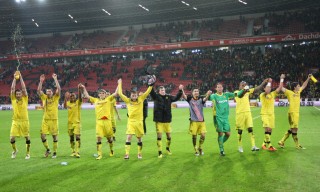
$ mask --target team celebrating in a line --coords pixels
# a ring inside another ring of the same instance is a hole
[[[99,160],[103,158],[102,141],[104,136],[107,140],[110,150],[109,156],[114,156],[113,144],[115,140],[116,127],[115,112],[119,121],[120,117],[116,105],[116,97],[119,96],[126,105],[128,118],[127,123],[125,150],[124,159],[129,160],[132,137],[134,134],[137,139],[137,144],[138,150],[137,155],[138,159],[142,159],[142,153],[143,143],[142,138],[146,131],[144,122],[145,118],[143,109],[145,100],[149,94],[154,102],[153,119],[155,125],[157,136],[158,158],[163,158],[162,137],[162,133],[166,133],[166,154],[171,156],[171,134],[172,130],[171,125],[172,117],[171,104],[183,98],[189,103],[190,118],[189,133],[191,134],[194,151],[196,156],[204,155],[203,145],[206,137],[206,127],[203,110],[205,106],[206,101],[212,101],[213,117],[214,126],[218,134],[218,145],[221,156],[225,156],[224,144],[230,136],[229,109],[229,99],[235,98],[236,104],[236,126],[238,142],[238,151],[243,154],[242,139],[244,130],[248,131],[251,142],[251,151],[260,151],[256,144],[253,129],[253,119],[251,113],[249,96],[253,93],[262,91],[259,97],[261,104],[261,119],[265,134],[264,140],[262,144],[262,149],[272,151],[278,150],[271,143],[271,135],[272,131],[275,127],[275,116],[274,107],[275,99],[280,91],[286,95],[290,104],[288,113],[289,125],[289,129],[278,143],[281,148],[283,148],[287,139],[291,134],[297,149],[306,149],[299,142],[297,134],[298,132],[300,101],[300,94],[306,87],[312,75],[310,74],[305,82],[301,86],[296,82],[291,84],[291,90],[284,88],[283,84],[285,76],[283,73],[280,77],[279,87],[275,90],[271,92],[272,78],[265,79],[259,86],[250,89],[245,81],[241,81],[239,85],[239,89],[233,92],[223,92],[223,83],[216,83],[216,93],[212,94],[210,90],[203,96],[200,95],[198,88],[193,88],[190,96],[185,94],[183,85],[179,85],[179,92],[174,96],[167,94],[164,86],[160,86],[157,93],[153,87],[156,80],[156,76],[150,76],[147,90],[143,93],[138,94],[137,89],[130,91],[130,98],[123,94],[122,89],[122,79],[118,79],[118,85],[114,93],[101,89],[98,90],[98,98],[93,97],[88,94],[85,86],[80,83],[78,86],[78,93],[70,92],[65,93],[64,108],[68,109],[68,134],[70,138],[71,156],[80,158],[81,136],[81,107],[83,102],[83,98],[87,98],[95,106],[96,124],[96,138],[97,152],[96,159]],[[43,116],[40,133],[42,142],[45,149],[44,157],[47,157],[52,154],[52,159],[57,157],[59,127],[58,122],[58,109],[61,90],[56,74],[51,74],[57,90],[46,88],[44,93],[42,87],[45,81],[45,75],[41,75],[38,87],[37,92],[42,102],[43,112]],[[12,123],[10,134],[10,142],[13,150],[11,158],[16,158],[18,151],[15,142],[17,137],[25,137],[26,141],[26,154],[25,159],[30,159],[30,149],[31,143],[29,131],[28,100],[28,96],[25,84],[21,74],[18,70],[14,75],[10,96],[13,110]],[[46,137],[48,134],[52,135],[53,141],[52,152],[50,148]],[[17,80],[21,82],[21,89],[16,89]],[[197,139],[198,134],[200,136],[198,146]]]

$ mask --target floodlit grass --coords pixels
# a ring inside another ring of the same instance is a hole
[[[165,155],[161,160],[157,158],[156,136],[151,109],[147,120],[147,134],[143,139],[143,160],[137,160],[137,150],[136,139],[133,139],[130,155],[130,160],[123,160],[124,150],[126,122],[126,109],[119,110],[123,121],[117,122],[117,140],[114,145],[115,157],[109,157],[109,148],[104,139],[103,146],[104,155],[102,160],[98,161],[92,156],[96,153],[95,128],[95,118],[93,110],[82,110],[82,132],[81,159],[70,157],[71,152],[67,133],[66,118],[67,114],[65,110],[59,112],[60,133],[57,159],[44,158],[43,154],[45,150],[40,139],[40,130],[42,111],[29,111],[31,131],[31,160],[25,160],[25,138],[18,138],[16,143],[19,151],[16,159],[11,159],[11,148],[9,140],[11,121],[11,111],[1,111],[0,138],[0,191],[152,191],[280,191],[320,191],[320,141],[320,109],[315,107],[302,107],[300,114],[300,127],[298,136],[302,145],[308,149],[304,150],[296,150],[291,136],[286,143],[286,148],[273,152],[265,151],[251,152],[249,135],[245,133],[243,137],[244,153],[240,155],[237,149],[237,139],[234,127],[235,122],[234,109],[231,109],[230,121],[232,129],[231,137],[225,145],[226,156],[220,158],[217,141],[217,135],[213,127],[212,118],[212,112],[210,108],[205,108],[205,118],[208,132],[204,145],[205,156],[194,157],[191,137],[188,133],[188,117],[189,113],[187,108],[173,109],[172,136],[172,149],[173,155],[169,156]],[[276,108],[276,126],[271,138],[273,144],[277,148],[277,143],[288,128],[287,117],[287,108]],[[252,114],[254,121],[254,129],[257,147],[261,146],[264,136],[264,131],[261,126],[260,108],[252,108]],[[52,148],[52,136],[47,137]],[[62,166],[60,162],[67,162],[68,166]],[[163,145],[165,150],[165,139],[163,139]]]

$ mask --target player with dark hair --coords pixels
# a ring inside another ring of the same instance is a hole
[[[275,126],[274,104],[274,100],[277,95],[281,90],[285,76],[283,73],[280,77],[280,82],[279,86],[276,90],[271,92],[271,79],[269,79],[269,81],[265,87],[264,88],[264,92],[260,94],[261,108],[261,118],[264,130],[265,130],[265,137],[264,141],[262,145],[262,149],[272,151],[276,151],[276,148],[272,146],[271,141],[271,135],[272,131]]]
[[[51,153],[46,136],[47,134],[51,134],[53,138],[53,153],[52,158],[56,158],[57,156],[58,138],[59,129],[58,131],[58,109],[61,89],[56,74],[52,74],[52,78],[53,78],[56,86],[56,90],[54,94],[53,95],[53,91],[50,87],[46,89],[46,94],[43,93],[42,88],[43,83],[45,79],[45,75],[43,73],[40,77],[40,81],[38,87],[37,92],[41,99],[43,106],[44,113],[43,118],[41,129],[41,137],[43,144],[46,149],[46,151],[44,155],[46,158]]]
[[[182,96],[189,104],[190,117],[189,119],[190,121],[189,132],[192,136],[192,141],[196,156],[203,155],[204,155],[203,149],[202,146],[205,140],[206,131],[206,127],[204,119],[203,108],[205,103],[212,92],[208,91],[205,97],[200,96],[198,88],[193,88],[192,91],[192,95],[186,95],[182,89],[183,93]],[[197,135],[200,135],[199,145],[198,148],[196,144],[197,142]]]
[[[249,87],[246,83],[245,81],[240,82],[239,86],[239,90],[235,91],[236,109],[236,129],[238,132],[238,151],[243,154],[242,139],[242,133],[244,129],[247,129],[251,139],[252,151],[259,151],[259,149],[255,144],[255,140],[253,132],[253,123],[249,99],[249,95],[257,91],[260,91],[265,86],[269,79],[265,79],[260,85],[254,88],[249,89]]]
[[[13,151],[11,157],[11,158],[15,159],[18,151],[18,150],[15,144],[15,138],[21,136],[25,137],[26,141],[26,154],[25,159],[30,159],[30,146],[31,144],[29,132],[29,125],[28,108],[27,110],[28,104],[28,96],[25,84],[22,77],[21,72],[17,71],[14,76],[11,88],[10,96],[13,110],[12,122],[10,134],[10,141]],[[16,82],[19,78],[20,79],[21,87],[21,91],[20,89],[16,89]]]
[[[154,101],[154,113],[153,120],[155,123],[157,135],[158,157],[158,158],[162,158],[162,133],[165,132],[166,134],[167,139],[166,144],[166,148],[167,154],[171,155],[170,147],[171,141],[171,126],[172,116],[171,107],[171,103],[177,101],[181,98],[182,94],[183,85],[179,85],[179,91],[176,96],[172,96],[167,94],[164,86],[159,86],[159,91],[158,95],[152,88],[150,95]]]
[[[312,74],[309,74],[307,79],[306,80],[302,85],[301,87],[298,82],[294,82],[290,85],[292,90],[289,90],[283,87],[281,89],[287,97],[290,104],[289,107],[288,113],[288,117],[290,129],[285,133],[283,137],[278,143],[281,148],[284,148],[284,144],[287,138],[292,134],[292,137],[295,143],[297,149],[305,149],[305,148],[301,146],[298,140],[297,134],[298,132],[299,117],[300,105],[300,94],[307,86]]]
[[[70,138],[70,143],[72,151],[71,157],[72,156],[79,158],[80,158],[80,147],[81,141],[80,143],[81,129],[81,113],[80,115],[81,107],[82,103],[81,90],[83,90],[82,84],[78,84],[78,99],[77,96],[74,92],[66,92],[64,102],[64,106],[68,111],[68,134]]]
[[[81,86],[83,89],[84,96],[89,99],[89,101],[95,105],[96,123],[96,127],[97,149],[98,155],[95,160],[99,160],[102,159],[102,142],[101,142],[103,137],[107,137],[106,138],[109,144],[110,150],[109,156],[111,157],[114,156],[113,145],[113,136],[114,132],[113,132],[111,119],[112,101],[117,94],[117,90],[112,94],[108,96],[107,97],[107,92],[103,89],[98,90],[98,98],[93,97],[89,95],[85,87]]]
[[[211,99],[214,110],[214,123],[216,130],[218,133],[218,141],[220,153],[221,156],[225,156],[224,148],[224,144],[228,139],[230,136],[229,112],[229,105],[228,101],[230,98],[234,98],[234,93],[227,92],[223,93],[223,87],[222,83],[217,83],[216,87],[217,93],[210,95],[209,99],[210,101]]]
[[[126,103],[128,112],[128,118],[126,134],[125,153],[124,159],[129,159],[130,148],[131,146],[132,135],[135,135],[138,141],[137,146],[138,144],[138,159],[142,159],[142,148],[143,144],[142,142],[142,138],[144,134],[143,125],[143,103],[147,96],[148,96],[152,89],[152,85],[154,84],[155,80],[155,76],[152,77],[154,78],[149,79],[148,82],[149,87],[148,88],[142,95],[138,96],[138,91],[136,90],[132,90],[130,94],[130,98],[129,98],[122,93],[122,79],[118,79],[118,93],[122,100]]]

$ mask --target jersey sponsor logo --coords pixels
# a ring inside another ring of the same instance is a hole
[[[220,100],[216,101],[218,104],[220,104],[228,102],[228,100]]]

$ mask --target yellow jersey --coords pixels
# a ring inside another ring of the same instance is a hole
[[[142,95],[138,96],[137,101],[131,101],[131,99],[122,94],[122,86],[119,86],[119,94],[122,100],[126,103],[128,112],[128,120],[131,121],[143,121],[143,105],[144,101],[151,91],[152,90],[152,86],[149,86],[147,90]]]
[[[114,96],[112,95],[109,96],[101,100],[100,98],[96,98],[92,97],[89,98],[89,101],[95,105],[95,110],[96,118],[97,120],[102,119],[107,119],[111,120],[111,102],[114,98]]]
[[[294,92],[290,90],[286,89],[287,90],[283,93],[286,95],[289,102],[289,110],[288,112],[290,113],[295,112],[299,112],[300,106],[300,94],[302,90],[301,91],[301,87],[300,90],[298,92]]]
[[[69,102],[67,102],[68,118],[68,123],[78,123],[80,122],[80,118],[81,114],[80,113],[82,103],[83,102],[78,99],[74,102],[67,101]]]
[[[111,110],[110,108],[111,115],[111,119],[113,119],[114,121],[115,117],[115,112],[114,114],[115,110],[114,108],[116,105],[116,100],[114,97],[111,102]]]
[[[27,110],[28,104],[28,96],[22,96],[21,100],[17,100],[15,94],[11,94],[10,96],[12,104],[13,109],[13,113],[12,120],[29,120],[28,115],[28,108]]]
[[[47,98],[49,97],[45,94],[42,94],[40,97],[43,104],[44,114],[43,119],[47,119],[54,120],[58,119],[58,109],[60,96],[56,94],[53,95],[52,98]]]
[[[236,113],[249,112],[251,111],[250,106],[250,104],[249,95],[253,93],[254,92],[254,88],[252,88],[248,90],[250,91],[248,92],[246,92],[241,99],[240,97],[239,99],[238,94],[239,90],[238,90],[234,92],[237,96],[235,97],[236,103]]]
[[[264,115],[274,114],[274,106],[275,100],[274,100],[277,95],[277,93],[278,92],[274,91],[272,92],[268,94],[267,94],[264,92],[260,94],[260,100],[262,105],[261,108],[261,114]]]

